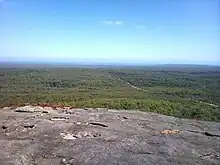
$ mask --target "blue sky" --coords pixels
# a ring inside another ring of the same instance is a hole
[[[83,61],[88,63],[97,62],[149,63],[171,63],[220,64],[220,0],[108,0],[8,0],[0,0],[0,61],[43,61],[70,62]]]

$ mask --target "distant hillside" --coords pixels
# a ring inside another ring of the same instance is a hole
[[[102,67],[96,66],[72,67],[64,68],[60,66],[53,66],[49,67],[45,66],[30,66],[14,67],[7,65],[8,68],[0,68],[0,106],[21,105],[28,103],[33,104],[42,104],[46,103],[77,107],[102,107],[118,109],[138,109],[144,111],[149,111],[184,118],[194,118],[213,121],[220,121],[220,113],[219,109],[220,103],[220,68],[211,66],[193,66],[189,67],[176,65],[168,66],[169,65],[147,66],[129,66],[125,67],[121,66]]]

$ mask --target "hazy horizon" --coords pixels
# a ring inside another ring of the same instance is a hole
[[[50,1],[40,0],[33,1],[21,0],[0,0],[0,36],[0,62],[59,63],[104,64],[140,64],[144,65],[155,64],[179,64],[220,65],[220,0],[203,0],[167,1],[162,0],[148,1],[144,0],[132,1],[119,0],[107,1],[96,0],[92,1],[86,0],[77,1],[65,0]]]
[[[0,66],[1,64],[4,69],[5,65],[7,67],[13,67],[10,65],[17,66],[27,65],[30,66],[36,66],[40,65],[47,66],[66,66],[108,66],[147,66],[179,66],[177,67],[186,66],[193,66],[191,67],[201,66],[220,67],[220,64],[218,63],[213,64],[199,63],[162,63],[142,62],[136,63],[138,62],[127,62],[123,63],[119,62],[107,62],[103,61],[93,62],[87,60],[85,61],[79,61],[81,60],[73,61],[61,61],[53,60],[55,61],[50,60],[48,61],[44,61],[32,60],[34,61],[26,60],[28,61],[22,60],[5,60],[1,61],[0,62]]]

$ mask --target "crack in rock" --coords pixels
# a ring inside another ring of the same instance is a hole
[[[98,126],[105,127],[109,127],[107,125],[99,123],[92,122],[88,124]]]
[[[34,128],[36,126],[34,125],[25,125],[22,127],[27,128]]]
[[[202,134],[206,136],[213,137],[220,137],[220,135],[211,133],[209,132],[204,132],[193,130],[188,130],[189,132]]]
[[[3,125],[2,128],[4,130],[8,128],[7,126]]]

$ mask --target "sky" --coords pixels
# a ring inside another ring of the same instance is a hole
[[[56,62],[79,62],[92,63],[96,62],[105,63],[130,63],[153,64],[201,64],[220,65],[220,0],[116,0],[0,0],[0,61],[26,61],[43,62],[47,61]]]

